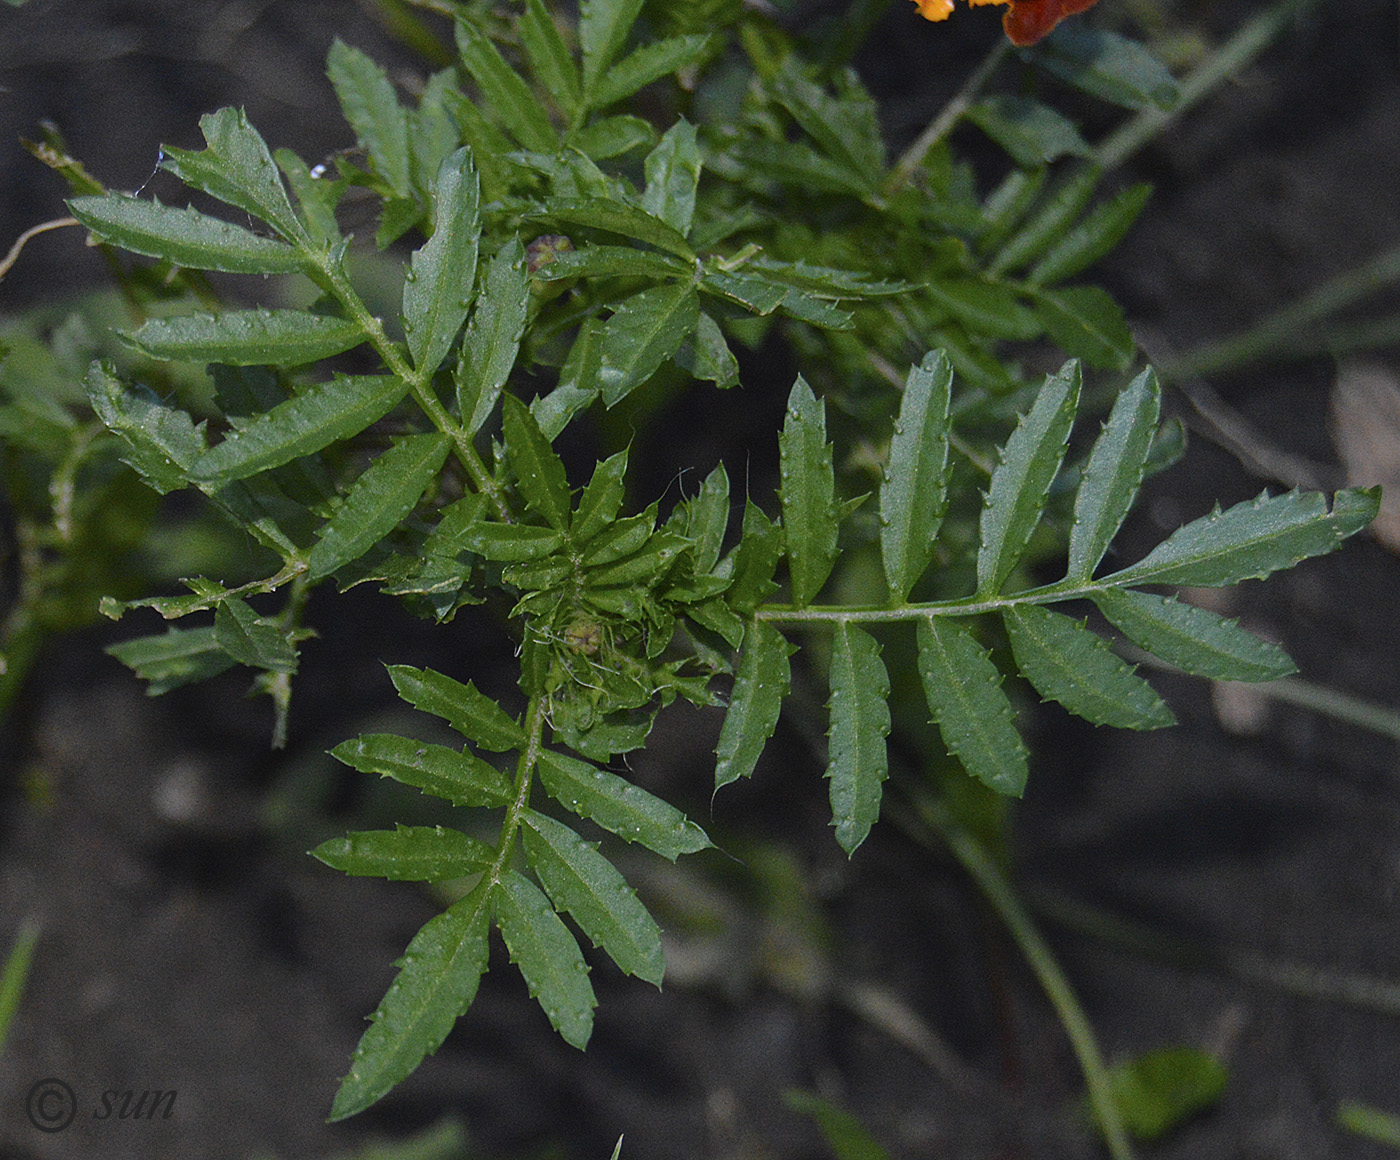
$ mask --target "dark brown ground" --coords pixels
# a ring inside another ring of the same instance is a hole
[[[439,1053],[389,1099],[348,1125],[321,1122],[363,1022],[392,976],[392,962],[434,903],[406,885],[344,879],[301,854],[322,837],[372,820],[377,800],[340,778],[323,751],[352,732],[391,725],[380,659],[427,664],[443,643],[421,625],[391,619],[358,591],[345,602],[353,645],[333,631],[307,650],[288,751],[268,754],[266,703],[243,701],[241,677],[151,701],[90,635],[55,646],[11,725],[0,832],[0,943],[30,914],[45,924],[29,990],[0,1061],[0,1158],[316,1157],[461,1115],[484,1156],[604,1157],[625,1131],[628,1157],[801,1160],[827,1155],[807,1122],[782,1106],[784,1088],[817,1089],[857,1111],[895,1157],[1064,1160],[1096,1154],[1075,1110],[1079,1079],[1064,1036],[1029,974],[952,865],[884,824],[849,864],[825,827],[822,787],[797,729],[783,732],[755,782],[720,795],[710,828],[746,865],[716,855],[682,879],[642,861],[628,871],[668,918],[670,975],[664,994],[598,965],[599,1025],[586,1057],[555,1038],[512,970],[492,971],[473,1010]],[[1092,730],[1048,712],[1037,720],[1039,762],[1015,829],[1022,885],[1045,896],[1072,897],[1207,946],[1254,953],[1276,968],[1297,964],[1400,981],[1400,772],[1394,743],[1297,709],[1275,706],[1259,733],[1225,733],[1200,682],[1158,679],[1182,726],[1146,737]],[[1105,276],[1156,349],[1182,349],[1241,327],[1400,238],[1400,118],[1395,5],[1385,0],[1335,0],[1135,163],[1160,192]],[[59,211],[60,189],[12,143],[45,115],[60,121],[91,169],[115,187],[136,187],[152,171],[159,141],[197,146],[196,114],[239,102],[274,141],[314,158],[347,142],[319,69],[332,34],[401,63],[354,4],[33,2],[0,14],[0,243]],[[1281,1160],[1394,1155],[1331,1126],[1337,1104],[1354,1099],[1400,1113],[1400,1016],[1281,992],[1213,970],[1175,966],[1046,924],[1111,1059],[1182,1043],[1222,1052],[1231,1080],[1219,1108],[1142,1154],[1167,1160]],[[1308,680],[1396,706],[1400,562],[1366,539],[1239,594],[1236,613],[1288,646]],[[981,50],[908,18],[902,7],[861,67],[892,94],[890,131],[910,136]],[[1325,432],[1332,366],[1324,361],[1214,381],[1266,441],[1321,462],[1336,462]],[[1199,438],[1185,464],[1158,480],[1129,534],[1131,554],[1218,500],[1235,502],[1263,485]],[[706,817],[716,717],[692,713],[667,720],[636,776]],[[0,307],[15,310],[99,276],[75,235],[45,238],[0,288]],[[937,1067],[852,1008],[875,987],[943,1042],[952,1059]],[[114,1124],[87,1119],[105,1089],[176,1089],[176,1113],[167,1121]],[[85,1112],[67,1132],[44,1136],[24,1118],[25,1093],[46,1076],[71,1083]],[[1219,33],[1246,18],[1248,3],[1181,6]],[[495,636],[489,622],[465,619],[448,634],[456,656]],[[23,804],[18,776],[53,788],[50,809]],[[784,902],[783,885],[801,882],[806,898]]]

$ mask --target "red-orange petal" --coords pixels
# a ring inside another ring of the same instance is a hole
[[[1024,47],[1037,43],[1053,30],[1064,14],[1061,0],[1013,0],[1012,8],[1003,18],[1004,33],[1015,46]]]

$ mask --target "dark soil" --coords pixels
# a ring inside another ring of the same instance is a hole
[[[480,1156],[606,1157],[622,1132],[627,1157],[802,1160],[828,1155],[809,1121],[784,1107],[785,1089],[814,1089],[855,1111],[895,1157],[1066,1160],[1099,1154],[1078,1105],[1081,1081],[1065,1036],[1029,971],[950,860],[909,839],[889,817],[850,863],[832,842],[799,708],[751,782],[707,802],[718,717],[691,711],[665,718],[635,777],[697,813],[732,857],[696,858],[689,873],[640,859],[627,869],[671,931],[664,993],[597,964],[598,1025],[585,1057],[554,1036],[513,970],[492,970],[475,1005],[437,1055],[380,1105],[345,1125],[322,1122],[351,1050],[433,900],[407,885],[344,879],[303,854],[347,825],[383,824],[420,802],[381,797],[323,754],[340,739],[396,720],[380,663],[478,655],[477,682],[505,687],[490,619],[462,618],[444,637],[356,592],[318,608],[325,635],[307,649],[287,751],[268,752],[268,712],[234,675],[154,701],[101,648],[113,630],[55,643],[32,681],[7,735],[0,784],[0,949],[26,915],[44,924],[30,985],[0,1060],[0,1156],[10,1159],[322,1157],[461,1117]],[[1247,732],[1228,732],[1203,683],[1159,677],[1182,725],[1150,736],[1097,731],[1048,711],[1035,718],[1037,765],[1013,829],[1019,877],[1113,1061],[1175,1044],[1217,1051],[1231,1074],[1220,1105],[1142,1154],[1167,1160],[1360,1160],[1392,1154],[1333,1125],[1337,1105],[1351,1099],[1400,1113],[1400,774],[1394,742],[1278,703]],[[1395,6],[1386,0],[1334,0],[1132,163],[1159,190],[1146,216],[1103,273],[1152,349],[1168,353],[1232,332],[1400,239],[1400,91]],[[320,69],[333,34],[399,69],[413,64],[354,3],[34,0],[0,12],[0,244],[61,211],[59,184],[14,144],[52,117],[93,172],[120,189],[149,177],[161,142],[197,146],[197,114],[240,103],[269,137],[315,159],[349,142]],[[1307,680],[1385,705],[1400,706],[1400,563],[1362,537],[1339,553],[1235,594],[1232,615],[1286,645]],[[901,3],[859,66],[891,98],[891,132],[911,136],[978,58],[996,22],[963,10],[942,29],[912,21]],[[1321,359],[1212,381],[1266,444],[1334,464],[1325,424],[1334,366]],[[1183,520],[1261,489],[1235,458],[1196,438],[1184,464],[1155,480],[1124,551],[1140,551]],[[13,311],[101,281],[98,260],[70,230],[41,238],[0,288],[0,308]],[[1190,945],[1190,963],[1060,924],[1067,901],[1098,909]],[[30,1088],[49,1077],[72,1085],[80,1115],[66,1132],[42,1134],[24,1114]],[[104,1092],[178,1092],[167,1119],[101,1119]],[[1249,16],[1250,3],[1180,3],[1178,12],[1221,34]],[[1336,1000],[1335,976],[1373,980],[1370,1005]],[[1292,991],[1241,976],[1258,966],[1293,979]]]

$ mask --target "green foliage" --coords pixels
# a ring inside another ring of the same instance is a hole
[[[1137,563],[1100,572],[1146,474],[1168,459],[1154,374],[1102,379],[1117,401],[1083,462],[1071,456],[1085,366],[1120,374],[1136,353],[1121,311],[1099,287],[1067,284],[1121,239],[1147,199],[1137,186],[1096,202],[1100,176],[1075,125],[1030,98],[988,98],[967,115],[1011,154],[1013,170],[986,198],[943,140],[890,165],[874,102],[853,72],[814,67],[779,28],[733,4],[694,0],[647,21],[643,0],[585,0],[571,30],[540,0],[530,0],[506,30],[453,21],[461,73],[436,73],[409,107],[376,63],[338,41],[330,51],[330,81],[362,149],[338,156],[335,177],[267,144],[238,110],[203,117],[205,150],[165,149],[164,168],[259,228],[80,185],[70,208],[99,242],[155,259],[177,291],[121,333],[128,361],[92,360],[82,397],[57,405],[15,397],[0,412],[5,435],[58,479],[82,437],[103,449],[105,470],[158,494],[188,490],[262,548],[258,576],[236,584],[189,572],[181,595],[103,594],[108,616],[149,608],[174,624],[111,649],[159,692],[242,665],[273,698],[283,736],[311,589],[369,583],[438,623],[493,597],[520,656],[517,712],[443,671],[390,665],[398,695],[461,735],[452,746],[369,732],[336,746],[336,759],[470,810],[470,824],[355,832],[319,845],[314,856],[345,874],[459,883],[464,892],[416,934],[356,1051],[330,1115],[343,1119],[379,1100],[437,1048],[475,997],[496,928],[532,994],[566,1043],[588,1042],[596,1001],[578,932],[626,973],[661,984],[660,930],[610,857],[616,838],[671,860],[713,845],[681,811],[608,766],[645,744],[657,714],[678,699],[725,711],[716,752],[715,789],[753,774],[795,683],[827,685],[829,792],[837,843],[852,856],[878,819],[887,778],[893,674],[882,658],[912,643],[929,712],[951,757],[995,793],[1020,796],[1029,769],[1007,677],[1095,723],[1140,729],[1170,724],[1170,710],[1088,623],[1049,606],[1088,602],[1135,644],[1190,672],[1226,679],[1268,680],[1290,670],[1283,653],[1214,615],[1140,589],[1147,585],[1230,585],[1332,550],[1375,515],[1373,492],[1263,497],[1190,523]],[[639,425],[662,396],[696,383],[737,386],[746,349],[780,336],[800,366],[777,437],[778,495],[745,498],[736,522],[724,465],[664,515],[661,498],[630,502],[627,447],[609,446],[580,486],[555,445],[569,425],[619,406]],[[1171,105],[1176,87],[1159,64],[1122,39],[1080,32],[1048,41],[1030,60],[1128,108]],[[376,245],[404,249],[399,316],[377,318],[354,280],[337,211],[352,186],[377,201]],[[306,307],[217,308],[202,272],[295,274],[316,288]],[[690,95],[720,53],[745,79],[731,116]],[[1040,383],[1014,357],[1047,338],[1071,357]],[[658,97],[636,107],[671,110],[664,129],[616,106],[657,81]],[[853,465],[863,461],[881,476],[872,504]],[[1033,572],[1064,556],[1064,579],[1036,584]],[[351,351],[363,374],[320,365]],[[817,638],[795,671],[796,632]],[[738,21],[747,64],[722,35]],[[851,1137],[847,1155],[880,1154]],[[214,364],[207,380],[180,364]]]
[[[1148,1141],[1157,1140],[1188,1118],[1216,1104],[1224,1091],[1228,1076],[1226,1067],[1212,1055],[1194,1048],[1172,1048],[1154,1051],[1111,1067],[1108,1074],[1112,1097],[1119,1108],[1125,1124],[1135,1137]]]

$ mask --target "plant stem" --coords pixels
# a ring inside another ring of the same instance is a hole
[[[540,754],[545,716],[545,697],[536,694],[530,699],[527,709],[525,726],[527,734],[527,742],[518,760],[513,799],[507,809],[497,845],[496,857],[485,876],[493,889],[498,885],[513,855],[516,835],[524,811],[528,805],[534,771]]]
[[[979,842],[957,822],[943,804],[927,793],[915,796],[914,807],[928,826],[937,832],[1001,918],[1049,998],[1069,1038],[1085,1078],[1090,1104],[1114,1160],[1133,1160],[1134,1154],[1112,1093],[1105,1063],[1088,1019],[1061,968],[1009,881]]]
[[[1011,45],[1001,38],[959,90],[900,158],[886,180],[885,191],[887,195],[907,185],[933,146],[949,133],[965,113],[1007,54]]]
[[[1400,247],[1395,247],[1357,268],[1344,272],[1251,329],[1231,337],[1203,345],[1157,368],[1160,379],[1176,381],[1228,370],[1258,360],[1276,361],[1281,357],[1295,357],[1334,347],[1315,327],[1322,320],[1352,304],[1400,282]],[[1355,349],[1392,342],[1398,325],[1394,319],[1351,327],[1337,335],[1340,344]]]
[[[414,399],[436,428],[453,440],[454,453],[478,491],[487,495],[502,522],[513,522],[514,516],[499,487],[476,451],[470,435],[461,424],[455,421],[432,390],[430,376],[423,376],[411,368],[398,346],[390,341],[380,319],[372,314],[348,279],[340,263],[324,253],[308,254],[320,276],[316,280],[336,298],[365,333],[390,372],[408,384]]]
[[[1170,110],[1153,106],[1145,109],[1102,141],[1095,151],[1095,163],[1106,171],[1118,166],[1184,113],[1198,103],[1223,81],[1234,75],[1252,60],[1291,22],[1316,4],[1319,0],[1283,0],[1279,4],[1249,21],[1179,84],[1180,98]]]

